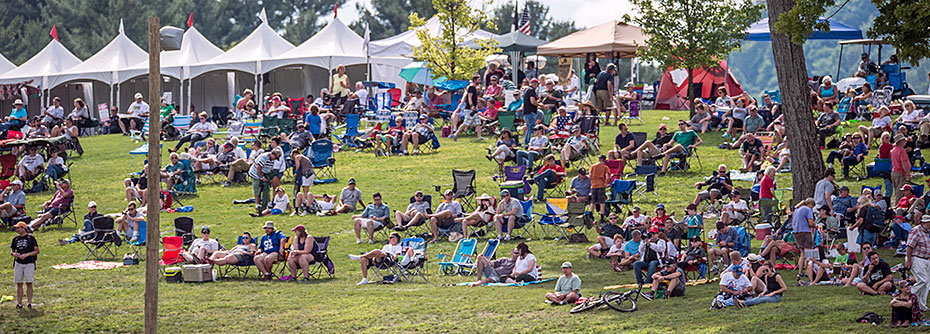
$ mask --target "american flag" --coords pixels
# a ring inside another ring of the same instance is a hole
[[[525,5],[520,19],[520,23],[518,26],[518,30],[523,33],[528,35],[531,33],[530,26],[530,22],[528,9],[526,5]]]

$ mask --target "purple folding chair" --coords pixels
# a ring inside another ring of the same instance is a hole
[[[515,198],[523,198],[525,194],[529,193],[531,189],[526,174],[526,165],[515,165],[513,166],[505,166],[503,170],[503,180],[500,184],[501,190],[507,190],[511,192],[511,196]]]

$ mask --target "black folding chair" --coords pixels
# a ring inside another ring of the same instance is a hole
[[[453,194],[454,198],[459,199],[465,211],[469,212],[473,210],[475,206],[474,200],[476,193],[476,188],[475,184],[476,172],[475,170],[469,170],[465,171],[452,169],[454,183],[452,184],[434,185],[435,190],[440,193],[442,193],[442,187],[452,186]]]
[[[182,216],[174,219],[175,235],[182,237],[184,247],[185,246],[190,246],[193,241],[195,237],[193,233],[194,222],[193,218],[186,216]]]
[[[93,256],[96,260],[100,260],[116,258],[116,254],[111,247],[118,247],[121,242],[118,235],[114,229],[114,221],[112,217],[102,216],[92,219],[93,229],[93,236],[85,240],[82,240],[82,244],[87,248],[87,252],[84,257],[84,261]]]

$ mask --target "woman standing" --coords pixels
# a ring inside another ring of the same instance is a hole
[[[596,54],[592,53],[588,53],[585,65],[584,74],[584,82],[586,85],[590,84],[591,80],[594,80],[601,71],[601,69],[597,61]]]
[[[349,81],[348,77],[346,73],[346,69],[344,65],[341,64],[336,67],[336,74],[333,75],[332,85],[330,89],[333,99],[333,105],[339,105],[344,104],[346,99],[349,94]]]
[[[774,166],[770,166],[765,169],[765,171],[760,183],[759,197],[760,195],[759,206],[763,213],[762,220],[767,223],[771,222],[770,217],[773,207],[777,206],[777,202],[774,197],[775,184],[775,180],[774,178],[777,170]]]

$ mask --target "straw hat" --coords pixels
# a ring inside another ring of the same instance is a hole
[[[476,200],[488,200],[492,199],[492,197],[486,193],[483,193],[482,195],[476,198]]]

